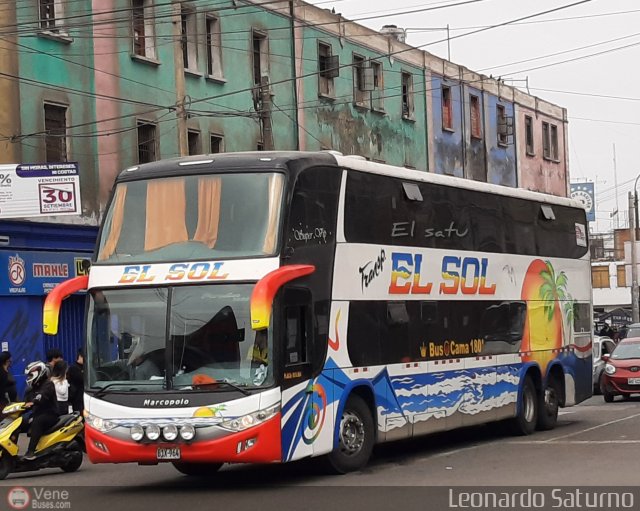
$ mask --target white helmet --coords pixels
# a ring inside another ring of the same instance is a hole
[[[45,363],[41,361],[31,362],[26,368],[25,371],[27,384],[33,387],[34,386],[43,381],[49,376],[49,370]]]

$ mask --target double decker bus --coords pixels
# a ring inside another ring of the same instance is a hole
[[[45,304],[44,329],[55,334],[61,300],[80,289],[87,289],[85,388],[86,448],[93,463],[172,463],[185,474],[213,473],[224,463],[284,462],[323,454],[336,472],[356,471],[367,463],[374,444],[505,419],[519,435],[555,427],[559,407],[574,405],[591,396],[591,289],[586,216],[579,204],[568,199],[380,164],[329,152],[258,152],[186,157],[127,168],[117,178],[88,277],[78,277],[56,287]]]

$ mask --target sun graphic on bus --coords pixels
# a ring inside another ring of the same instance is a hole
[[[308,399],[302,424],[306,428],[303,433],[303,441],[308,445],[313,443],[321,432],[325,419],[327,402],[325,388],[321,385],[317,383],[311,384],[307,387]]]
[[[536,259],[530,265],[525,276],[521,293],[521,297],[527,304],[527,315],[524,328],[521,351],[528,354],[523,357],[523,361],[536,361],[544,375],[548,365],[558,354],[553,352],[563,345],[564,333],[564,319],[561,304],[565,304],[565,312],[572,317],[573,301],[567,290],[568,280],[564,272],[557,273],[550,261]]]

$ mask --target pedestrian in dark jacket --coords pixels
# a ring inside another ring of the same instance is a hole
[[[84,384],[84,378],[83,374],[84,366],[84,355],[82,350],[78,350],[76,362],[69,367],[67,371],[67,380],[69,383],[69,401],[74,412],[82,412],[84,408],[83,404]]]
[[[49,375],[51,375],[54,366],[56,362],[63,360],[63,355],[60,349],[54,348],[50,348],[52,349],[47,350],[46,356],[47,360],[46,364],[49,371]]]
[[[11,353],[7,351],[0,353],[0,411],[8,404],[17,400],[17,393],[16,382],[11,373],[10,368],[12,364],[12,360]]]
[[[56,423],[59,416],[58,411],[58,405],[56,397],[56,391],[53,382],[49,380],[49,375],[47,366],[41,361],[30,363],[25,372],[27,375],[27,382],[30,386],[29,395],[25,398],[27,401],[26,406],[33,409],[30,427],[30,441],[24,459],[28,461],[36,458],[35,450],[40,439],[46,431]]]

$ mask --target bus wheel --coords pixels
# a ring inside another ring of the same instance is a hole
[[[540,430],[551,430],[556,426],[558,416],[560,391],[558,383],[556,379],[551,376],[546,387],[540,396],[540,402],[538,408],[537,428]]]
[[[223,463],[195,463],[177,462],[173,462],[173,466],[181,473],[188,476],[200,477],[204,477],[212,475],[218,471],[221,467]]]
[[[533,433],[537,423],[539,398],[538,398],[535,386],[531,376],[527,375],[524,381],[518,415],[513,419],[511,424],[513,433],[517,435],[529,435]]]
[[[353,393],[348,399],[343,411],[339,426],[339,442],[337,448],[329,454],[327,458],[330,468],[336,473],[342,474],[360,469],[365,466],[371,455],[375,440],[374,425],[370,410],[364,400]]]

